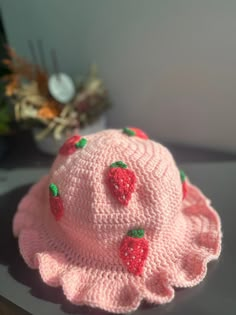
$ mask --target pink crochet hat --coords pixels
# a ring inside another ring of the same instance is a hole
[[[161,304],[171,301],[174,296],[174,287],[191,287],[202,281],[206,274],[208,261],[218,258],[221,250],[221,228],[219,216],[210,205],[210,201],[202,194],[200,190],[191,184],[183,172],[178,169],[170,153],[164,146],[149,139],[144,132],[135,128],[125,128],[121,130],[106,130],[83,138],[78,135],[68,139],[61,149],[51,169],[50,173],[33,186],[20,203],[13,224],[14,233],[19,239],[20,252],[29,267],[38,269],[44,282],[51,286],[61,286],[67,299],[73,303],[81,305],[85,304],[112,312],[121,313],[136,310],[142,300],[152,303]]]

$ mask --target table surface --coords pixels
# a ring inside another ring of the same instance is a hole
[[[213,205],[218,211],[222,219],[223,231],[223,250],[220,259],[216,262],[210,263],[207,276],[201,284],[193,288],[177,290],[174,301],[163,306],[152,306],[144,305],[136,311],[134,315],[161,315],[168,314],[175,315],[182,314],[201,315],[211,314],[220,315],[224,314],[231,315],[236,315],[236,273],[235,269],[236,263],[236,209],[235,205],[236,185],[236,162],[187,164],[181,166],[186,172],[193,183],[199,186],[212,201]],[[48,170],[44,168],[25,168],[0,169],[0,297],[13,303],[30,313],[37,315],[90,314],[108,314],[103,311],[86,307],[75,306],[66,301],[60,288],[52,288],[45,285],[41,280],[37,271],[29,269],[23,261],[18,252],[17,243],[12,234],[11,225],[12,218],[16,210],[17,204],[32,183],[39,179]]]

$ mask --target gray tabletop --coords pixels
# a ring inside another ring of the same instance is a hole
[[[236,214],[235,199],[236,193],[236,162],[222,163],[208,163],[180,165],[187,173],[193,183],[199,186],[212,201],[214,206],[218,211],[222,219],[223,231],[223,250],[220,259],[216,262],[209,264],[207,278],[199,285],[190,289],[182,289],[177,291],[174,301],[164,306],[150,306],[145,304],[136,311],[135,315],[141,314],[148,315],[170,314],[175,315],[179,314],[204,315],[209,314],[222,315],[236,315],[236,309]],[[29,312],[36,315],[89,314],[108,314],[100,310],[75,306],[66,301],[60,288],[51,288],[42,283],[37,271],[29,269],[23,261],[18,252],[17,241],[13,238],[11,230],[11,221],[19,201],[31,184],[40,178],[48,170],[44,168],[18,168],[9,170],[0,169],[0,295]]]

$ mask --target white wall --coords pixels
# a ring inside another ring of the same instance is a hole
[[[91,61],[97,61],[112,97],[114,108],[109,117],[109,124],[114,127],[133,125],[142,127],[153,137],[157,139],[204,145],[212,147],[225,148],[236,151],[236,0],[98,0],[0,0],[7,32],[11,45],[21,54],[28,56],[27,39],[43,39],[45,45],[49,50],[52,46],[58,50],[61,68],[72,75],[83,73]]]

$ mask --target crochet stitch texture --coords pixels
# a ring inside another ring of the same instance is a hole
[[[174,298],[174,287],[191,287],[202,281],[206,274],[208,262],[218,258],[221,250],[221,226],[219,217],[215,210],[210,206],[210,202],[201,191],[190,183],[189,179],[185,178],[185,194],[184,199],[180,173],[169,151],[162,145],[151,140],[128,135],[121,130],[106,130],[86,137],[86,146],[78,148],[69,145],[69,153],[63,149],[57,156],[49,173],[33,186],[20,203],[13,222],[13,233],[19,240],[20,253],[29,267],[39,270],[42,280],[49,285],[56,287],[61,286],[67,299],[75,304],[92,306],[116,313],[130,312],[138,308],[142,300],[152,303],[161,304],[169,302]],[[110,165],[117,161],[123,161],[135,175],[136,180],[134,189],[127,204],[122,204],[111,191],[107,181]],[[49,185],[53,183],[58,188],[63,205],[62,215],[56,219],[50,207]],[[141,268],[137,269],[138,262],[134,262],[134,267],[128,268],[125,264],[136,258],[132,253],[132,244],[136,245],[135,249],[142,264]],[[137,246],[145,246],[146,254],[142,256],[142,248]],[[81,138],[74,138],[72,145]],[[145,231],[145,239],[142,238],[142,230]]]

